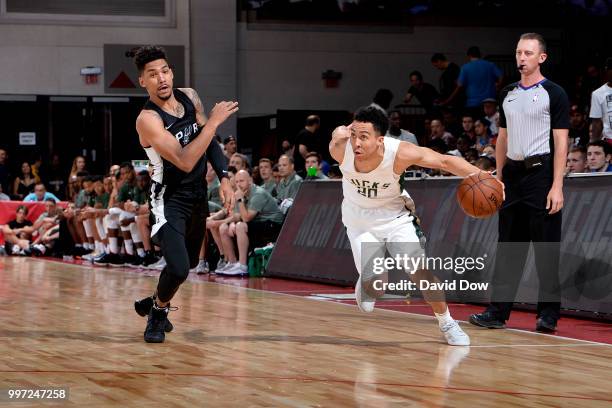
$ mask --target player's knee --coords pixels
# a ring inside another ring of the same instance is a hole
[[[189,259],[181,257],[165,257],[167,265],[167,272],[173,276],[177,279],[182,279],[181,282],[185,280],[188,276],[190,267],[190,263]]]
[[[245,233],[248,231],[248,227],[247,223],[243,222],[238,222],[236,225],[236,231],[238,232]]]

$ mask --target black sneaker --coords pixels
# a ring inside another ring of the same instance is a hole
[[[138,268],[141,267],[143,258],[139,256],[135,255],[126,255],[124,258],[124,262],[126,266]]]
[[[160,343],[164,342],[165,338],[165,329],[167,321],[167,315],[169,311],[169,307],[159,308],[154,305],[151,309],[149,313],[147,325],[144,334],[144,338],[145,342],[150,343]]]
[[[469,322],[474,325],[487,328],[494,329],[500,329],[505,328],[505,322],[501,320],[494,314],[488,311],[478,314],[472,314],[469,319]]]
[[[109,254],[109,260],[108,265],[112,267],[121,267],[125,266],[125,262],[124,257],[119,254],[111,254],[113,253]]]
[[[159,261],[159,258],[149,251],[147,251],[144,258],[142,260],[142,267],[147,268],[151,265]]]
[[[557,323],[556,319],[546,316],[542,316],[537,319],[536,327],[536,331],[538,332],[545,333],[553,333],[556,331],[557,327]]]
[[[118,255],[110,253],[106,253],[101,256],[102,257],[94,258],[93,263],[96,265],[105,266],[109,265],[110,261],[116,256]]]
[[[93,250],[87,249],[85,247],[79,246],[81,247],[75,247],[73,253],[74,256],[82,256],[89,253],[93,252]]]
[[[149,314],[154,304],[155,298],[151,296],[135,301],[134,306],[135,310],[137,314],[143,317]],[[164,329],[165,332],[170,332],[173,330],[173,326],[169,319],[166,319],[166,325]]]

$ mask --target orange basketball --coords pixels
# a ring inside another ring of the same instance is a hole
[[[470,175],[463,180],[458,187],[456,195],[459,205],[467,215],[476,218],[486,218],[492,216],[501,206],[503,199],[503,190],[501,185],[496,180],[494,176],[486,172],[478,172],[480,173]]]

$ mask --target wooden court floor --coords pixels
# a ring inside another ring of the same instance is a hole
[[[432,317],[382,310],[366,315],[347,305],[208,282],[185,282],[173,304],[181,308],[169,314],[176,327],[163,344],[144,344],[142,336],[146,321],[133,312],[132,300],[152,292],[157,278],[121,270],[82,267],[44,260],[0,257],[0,389],[17,388],[69,387],[69,400],[62,405],[80,407],[209,407],[612,407],[612,346],[511,330],[493,331],[462,324],[472,339],[473,347],[451,347],[444,344]],[[49,403],[17,403],[0,400],[0,406],[53,406]]]

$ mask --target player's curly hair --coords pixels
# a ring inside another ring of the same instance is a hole
[[[379,108],[372,106],[367,106],[358,109],[355,114],[354,119],[355,121],[367,123],[371,123],[374,129],[378,132],[380,136],[384,136],[387,132],[389,127],[389,122],[387,114]]]
[[[135,51],[133,59],[136,66],[139,72],[142,73],[146,64],[150,62],[155,60],[162,59],[167,60],[166,53],[165,49],[163,47],[151,45],[147,45],[139,48]]]

